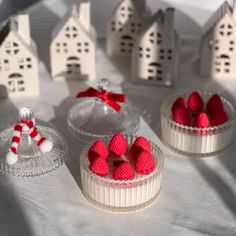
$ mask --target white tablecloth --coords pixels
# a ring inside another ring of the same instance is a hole
[[[48,47],[51,30],[60,14],[55,17],[55,12],[60,11],[60,4],[53,9],[54,13],[48,7],[53,1],[47,1],[42,4],[38,4],[30,9],[33,28],[33,35],[40,49],[40,56],[42,60],[40,64],[40,80],[41,94],[39,98],[30,99],[0,100],[0,129],[10,125],[14,120],[17,114],[17,108],[27,105],[32,107],[40,121],[45,122],[59,130],[67,140],[70,151],[70,158],[67,163],[51,173],[39,177],[22,179],[4,176],[0,176],[0,236],[39,236],[112,235],[116,236],[125,235],[191,236],[208,235],[226,236],[236,235],[236,165],[235,152],[236,138],[228,149],[218,156],[201,159],[192,159],[180,156],[168,150],[160,141],[160,105],[163,99],[177,90],[184,89],[209,89],[228,94],[236,102],[236,81],[214,81],[209,79],[201,78],[197,75],[197,66],[199,37],[186,38],[182,40],[181,51],[180,77],[175,88],[164,88],[135,85],[129,82],[130,64],[117,60],[109,60],[104,51],[104,40],[100,40],[97,55],[97,64],[98,78],[107,77],[113,82],[115,91],[123,90],[131,101],[145,113],[149,114],[150,128],[144,120],[138,133],[158,143],[165,153],[165,162],[162,192],[156,204],[146,210],[133,214],[117,215],[104,212],[95,208],[86,200],[81,192],[78,160],[81,148],[68,132],[66,126],[66,113],[74,101],[71,96],[84,89],[86,85],[81,82],[53,82],[49,76],[48,67]]]

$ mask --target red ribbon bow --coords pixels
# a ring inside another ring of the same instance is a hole
[[[86,91],[78,93],[78,94],[76,97],[76,98],[91,97],[99,98],[100,99],[105,103],[111,107],[118,112],[120,111],[121,107],[118,103],[119,102],[123,103],[126,101],[126,97],[124,94],[120,94],[105,92],[101,92],[91,87],[86,90]]]

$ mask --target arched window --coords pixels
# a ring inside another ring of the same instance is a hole
[[[214,63],[215,63],[215,72],[218,73],[230,73],[231,69],[231,64],[230,57],[227,55],[223,54],[221,55],[216,57],[216,59]]]
[[[15,73],[11,73],[13,74],[9,75],[8,80],[8,90],[10,93],[19,92],[24,92],[25,90],[25,85],[24,80],[21,74]]]
[[[162,66],[161,64],[156,62],[153,62],[149,64],[148,67],[147,74],[148,76],[146,77],[150,80],[155,80],[162,81],[163,79],[163,73]]]
[[[70,76],[75,76],[80,75],[81,71],[81,70],[80,66],[81,67],[80,63],[79,58],[78,58],[74,56],[70,57],[67,60],[66,69],[66,73]]]
[[[127,35],[121,37],[120,46],[120,51],[123,53],[130,53],[132,52],[133,44],[133,38],[131,36]]]

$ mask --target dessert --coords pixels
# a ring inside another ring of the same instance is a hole
[[[235,109],[231,102],[223,96],[209,92],[200,92],[195,91],[187,93],[173,95],[163,102],[161,109],[161,116],[162,138],[165,143],[176,151],[181,152],[184,154],[193,155],[209,155],[217,152],[227,147],[230,143],[234,134],[235,128]]]
[[[80,160],[80,165],[82,181],[82,190],[87,199],[96,206],[105,210],[119,212],[127,212],[139,210],[151,205],[157,198],[160,192],[161,186],[161,179],[163,164],[163,156],[161,150],[155,145],[151,143],[143,137],[138,137],[130,135],[123,135],[118,133],[113,136],[114,137],[107,139],[103,145],[101,140],[95,142],[83,151]],[[99,143],[99,153],[109,153],[108,156],[96,155],[92,155],[95,159],[91,157],[91,150],[94,150],[94,145],[98,145],[95,143]],[[103,150],[101,152],[101,146]]]

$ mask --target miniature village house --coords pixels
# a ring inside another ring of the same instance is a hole
[[[107,51],[108,55],[113,56],[131,56],[133,46],[136,39],[142,29],[147,13],[145,6],[145,0],[123,0],[118,6],[110,19],[108,23],[107,30]]]
[[[236,78],[236,68],[235,64],[236,60],[236,7],[235,3],[232,9],[227,2],[224,2],[216,12],[210,19],[205,26],[205,35],[202,40],[201,44],[200,53],[200,59],[199,66],[200,74],[205,77],[220,78],[218,79]]]
[[[146,23],[142,32],[139,36],[136,42],[133,50],[132,61],[132,80],[142,82],[160,85],[168,86],[173,84],[178,74],[178,36],[174,29],[174,9],[169,8],[164,12],[160,10],[150,18],[149,22]]]
[[[66,14],[64,18],[56,27],[53,33],[53,37],[52,42],[50,46],[51,62],[51,74],[54,79],[65,79],[69,78],[76,79],[85,79],[92,80],[96,78],[96,37],[96,33],[90,22],[90,2],[86,1],[82,1],[78,7],[74,5],[70,11]]]
[[[8,97],[29,96],[35,96],[39,94],[38,68],[38,64],[37,49],[35,44],[33,40],[31,39],[29,18],[28,14],[24,14],[22,13],[11,19],[4,25],[0,33],[0,96],[3,97],[10,96]]]

